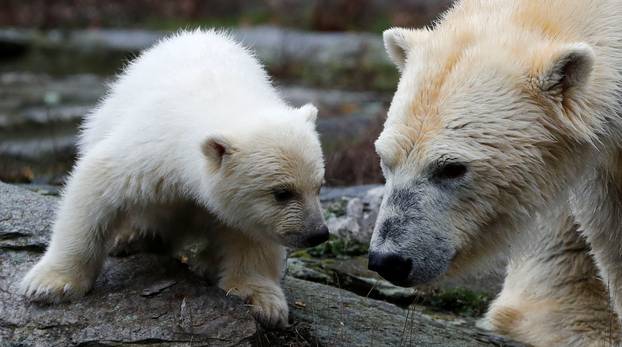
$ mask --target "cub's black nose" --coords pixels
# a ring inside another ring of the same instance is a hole
[[[377,272],[381,276],[396,285],[407,286],[408,281],[412,268],[412,259],[402,257],[396,254],[388,253],[379,253],[373,252],[369,254],[369,259],[368,268],[373,271]]]
[[[329,238],[329,231],[327,226],[323,224],[323,226],[319,228],[319,230],[314,233],[310,235],[305,239],[305,243],[308,247],[312,247],[320,244],[328,240]]]

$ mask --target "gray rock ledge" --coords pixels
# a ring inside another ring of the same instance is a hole
[[[470,322],[459,319],[439,318],[416,311],[407,311],[388,303],[365,298],[337,288],[286,277],[284,285],[289,300],[293,323],[290,329],[282,331],[265,331],[257,325],[242,302],[225,294],[188,270],[186,266],[171,258],[149,254],[140,254],[119,258],[109,258],[92,292],[78,302],[49,306],[43,306],[26,303],[16,292],[17,284],[23,274],[41,255],[49,238],[50,226],[58,198],[39,194],[0,182],[0,346],[122,346],[126,345],[201,346],[265,345],[310,346],[320,345],[333,346],[373,345],[382,346],[404,345],[425,346],[519,346],[477,330]]]

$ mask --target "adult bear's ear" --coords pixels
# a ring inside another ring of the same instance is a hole
[[[298,110],[305,118],[309,123],[314,124],[316,123],[317,119],[318,110],[317,109],[313,104],[309,103],[307,103],[298,109]]]
[[[203,153],[208,159],[212,163],[217,167],[215,168],[220,168],[227,157],[237,151],[237,150],[232,143],[227,137],[220,135],[212,135],[207,138],[201,145],[201,149]]]
[[[570,91],[579,89],[585,86],[591,75],[595,58],[594,50],[587,44],[583,43],[576,43],[554,48],[552,52],[546,52],[543,61],[536,62],[535,82],[540,91],[548,94],[555,99],[562,100],[567,94]]]
[[[391,60],[398,68],[401,72],[403,70],[410,50],[427,39],[430,35],[430,31],[426,29],[419,29],[391,28],[383,32],[383,39],[385,48]]]

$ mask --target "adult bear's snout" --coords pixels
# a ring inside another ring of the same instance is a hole
[[[373,271],[377,272],[381,276],[396,285],[407,286],[408,284],[413,263],[411,259],[403,257],[397,254],[389,253],[384,253],[370,252],[369,257],[368,268]]]

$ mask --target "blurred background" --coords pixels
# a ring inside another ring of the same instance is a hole
[[[296,106],[312,101],[320,110],[319,127],[327,161],[326,183],[333,186],[381,183],[382,177],[372,145],[380,130],[398,78],[397,72],[385,54],[380,33],[391,26],[421,27],[429,24],[450,5],[451,0],[264,0],[213,0],[209,1],[193,0],[163,1],[147,0],[122,1],[118,0],[2,0],[0,4],[0,180],[7,182],[48,184],[61,184],[75,158],[75,140],[80,119],[105,93],[107,85],[127,62],[167,33],[184,28],[228,28],[240,40],[256,50],[284,97]]]

